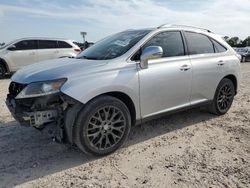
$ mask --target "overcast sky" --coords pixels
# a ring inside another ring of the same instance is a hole
[[[122,0],[32,0],[0,0],[0,42],[6,42],[20,37],[37,36],[60,37],[73,39],[81,41],[80,31],[84,31],[88,32],[87,41],[96,41],[110,34],[127,29],[149,27],[156,27],[164,23],[180,24],[184,24],[208,28],[217,33],[230,36],[238,36],[243,39],[250,35],[250,0],[207,0],[205,1],[199,0]]]

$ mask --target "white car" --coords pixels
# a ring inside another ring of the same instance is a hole
[[[5,45],[0,47],[0,78],[5,77],[3,76],[7,73],[15,72],[19,69],[27,65],[33,64],[33,63],[45,60],[64,57],[74,57],[82,51],[72,40],[63,39],[39,38],[23,38],[11,42]]]

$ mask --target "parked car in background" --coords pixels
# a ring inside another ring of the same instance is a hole
[[[85,41],[87,42],[83,43],[82,43],[74,41],[73,40],[74,44],[75,44],[79,46],[82,51],[83,51],[88,48],[92,46],[93,45],[95,44],[92,42]]]
[[[250,47],[245,47],[241,48],[235,48],[235,50],[241,57],[241,62],[243,62],[250,61]]]
[[[67,57],[74,57],[82,51],[76,44],[74,44],[72,40],[63,39],[41,38],[23,38],[11,42],[0,47],[0,78],[4,77],[4,74],[14,72],[23,67],[37,62],[56,58]]]
[[[41,129],[45,127],[55,127],[56,137],[76,145],[84,152],[96,155],[106,155],[118,149],[124,142],[129,134],[131,126],[173,112],[203,105],[207,107],[212,114],[223,115],[229,110],[237,93],[240,80],[240,61],[236,56],[236,52],[219,36],[208,30],[186,26],[172,25],[163,25],[156,28],[128,30],[110,36],[98,42],[82,52],[75,59],[66,58],[47,61],[24,67],[12,76],[6,103],[15,118],[22,125],[31,126]]]

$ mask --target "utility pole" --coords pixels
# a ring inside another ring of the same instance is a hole
[[[82,34],[83,40],[84,45],[85,43],[85,37],[87,34],[87,32],[80,32],[81,36]]]
[[[80,32],[81,36],[82,34],[83,40],[83,46],[85,50],[86,48],[86,43],[85,45],[86,42],[85,37],[87,34],[87,32]]]

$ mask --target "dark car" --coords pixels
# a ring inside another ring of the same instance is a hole
[[[241,62],[243,62],[250,61],[250,47],[245,47],[243,48],[239,48],[235,49],[237,53],[241,55]]]

